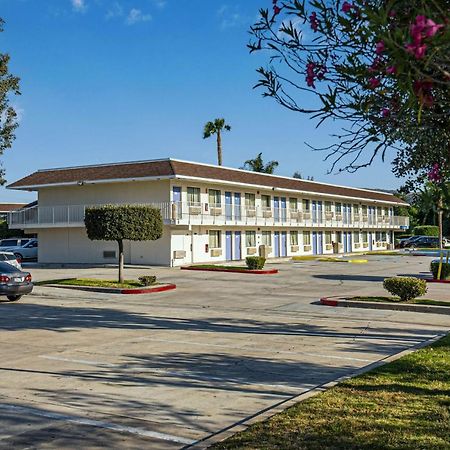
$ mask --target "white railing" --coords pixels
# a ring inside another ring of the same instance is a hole
[[[344,216],[315,211],[301,211],[284,208],[272,208],[253,206],[216,204],[212,205],[199,203],[163,202],[146,204],[160,209],[165,223],[173,225],[230,225],[253,226],[282,226],[336,228],[364,228],[393,229],[408,228],[410,218],[398,216],[383,216],[379,217],[358,215]],[[34,207],[9,213],[8,222],[11,228],[52,226],[83,226],[85,211],[90,205],[64,205],[58,206]]]

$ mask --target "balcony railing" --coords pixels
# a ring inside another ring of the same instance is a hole
[[[409,218],[398,216],[377,216],[349,215],[344,216],[315,211],[302,211],[283,208],[274,208],[234,205],[169,202],[151,203],[147,205],[160,209],[165,223],[172,225],[200,225],[277,226],[340,228],[353,228],[403,229],[409,227]],[[10,228],[28,228],[78,226],[84,226],[85,209],[90,205],[64,205],[56,206],[34,207],[9,213],[8,221]]]

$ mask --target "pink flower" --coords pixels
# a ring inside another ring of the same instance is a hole
[[[351,11],[354,6],[352,3],[345,1],[342,6],[342,11],[347,14]]]
[[[376,51],[375,49],[376,54],[380,55],[381,54],[385,51],[385,45],[384,41],[379,41],[376,45]]]
[[[428,80],[416,80],[413,84],[413,89],[421,104],[426,107],[432,107],[434,103],[434,99],[432,90],[433,86],[433,82]]]
[[[379,79],[375,77],[373,77],[369,79],[369,84],[371,89],[374,89],[380,86],[381,83]]]
[[[395,10],[391,10],[389,13],[389,17],[390,17],[392,18],[396,16],[396,12]]]
[[[314,12],[309,16],[310,25],[313,31],[315,32],[318,30],[319,24],[318,19],[317,21],[317,16],[316,12]]]
[[[437,163],[435,163],[432,168],[429,172],[428,175],[428,179],[433,182],[438,183],[442,181],[442,177],[439,164]]]
[[[388,66],[386,69],[386,73],[390,75],[393,75],[397,73],[397,69],[396,66]]]
[[[327,71],[326,67],[317,64],[313,62],[309,62],[306,67],[306,78],[307,86],[315,89],[315,80],[323,80]]]
[[[382,117],[385,118],[389,117],[391,112],[390,109],[385,107],[385,108],[382,109]]]
[[[276,5],[275,4],[273,8],[274,14],[274,15],[278,15],[281,11],[281,8]]]
[[[440,29],[444,27],[444,25],[442,24],[436,24],[433,20],[429,19],[428,19],[426,23],[427,29],[425,33],[425,36],[428,38],[433,37]]]

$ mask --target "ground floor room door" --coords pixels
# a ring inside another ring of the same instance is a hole
[[[318,254],[323,254],[323,234],[322,232],[318,232],[317,235],[317,248]]]
[[[242,259],[241,244],[242,237],[242,233],[240,231],[236,231],[234,237],[234,251],[233,258],[234,260],[238,260]]]
[[[281,247],[280,249],[281,257],[286,257],[287,255],[287,232],[282,232],[281,235]]]
[[[318,254],[318,250],[317,243],[318,245],[317,238],[317,232],[313,232],[312,235],[312,246],[313,254],[316,255]]]
[[[275,231],[274,234],[274,251],[275,257],[280,257],[280,233],[279,231]]]
[[[370,233],[368,235],[369,246],[369,250],[373,250],[373,235],[374,234]]]
[[[233,257],[232,250],[232,232],[230,231],[226,231],[225,247],[226,249],[226,259],[227,261],[231,261]]]

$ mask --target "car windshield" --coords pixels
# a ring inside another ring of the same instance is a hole
[[[11,273],[15,273],[20,272],[18,269],[9,264],[4,262],[0,262],[0,273],[5,274]]]

